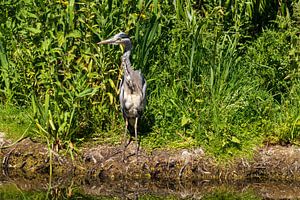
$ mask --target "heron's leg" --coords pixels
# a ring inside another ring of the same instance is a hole
[[[137,132],[138,116],[137,118],[136,116],[135,121],[135,127],[134,125],[135,131],[135,138],[137,145],[136,150],[137,162],[138,160],[138,154],[139,148],[139,144]]]
[[[125,117],[125,125],[124,136],[124,140],[123,155],[123,161],[125,161],[125,152],[126,148],[131,141],[130,139],[127,145],[126,138],[126,136],[128,124],[128,118]]]

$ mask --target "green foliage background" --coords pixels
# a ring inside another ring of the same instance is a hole
[[[28,112],[28,116],[34,125],[30,131],[32,136],[46,138],[53,143],[67,143],[96,137],[99,142],[119,143],[124,124],[119,108],[118,97],[118,87],[122,73],[120,66],[121,51],[116,46],[99,46],[95,44],[121,31],[127,32],[131,36],[134,47],[132,58],[133,65],[144,73],[148,84],[148,105],[142,121],[141,134],[141,142],[143,147],[182,147],[201,146],[214,155],[234,155],[249,151],[255,146],[264,142],[298,144],[300,125],[300,34],[300,3],[296,1],[263,0],[215,1],[177,0],[173,1],[139,0],[112,1],[108,0],[71,0],[67,1],[61,0],[0,0],[0,95],[1,109],[6,110],[15,107]],[[2,121],[6,120],[6,116],[2,116]],[[0,114],[7,113],[1,110]]]

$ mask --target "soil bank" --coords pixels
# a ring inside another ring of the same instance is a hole
[[[26,176],[47,175],[51,172],[53,177],[74,176],[81,176],[100,179],[101,180],[117,180],[121,179],[140,180],[169,180],[167,181],[190,180],[241,181],[265,180],[272,181],[300,181],[300,148],[295,146],[268,146],[255,150],[253,158],[240,158],[224,163],[219,163],[213,158],[205,154],[204,150],[200,148],[191,149],[169,150],[154,150],[150,152],[146,152],[140,149],[138,160],[135,154],[135,145],[133,141],[126,149],[125,154],[125,159],[123,159],[123,150],[122,146],[114,146],[102,145],[90,147],[83,147],[80,152],[74,153],[74,157],[72,160],[69,153],[58,153],[48,149],[47,145],[34,142],[27,138],[16,144],[0,150],[1,168],[4,174],[8,175],[13,174],[23,174]],[[8,145],[8,142],[2,140],[2,147]]]

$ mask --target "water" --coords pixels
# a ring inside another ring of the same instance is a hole
[[[51,179],[51,188],[48,176],[43,177],[33,176],[29,177],[19,176],[9,177],[2,175],[0,178],[0,200],[13,199],[101,199],[243,199],[247,200],[256,199],[300,199],[300,183],[296,182],[251,182],[247,181],[235,182],[223,182],[203,180],[195,181],[166,181],[136,180],[101,180],[97,177],[91,178],[82,177],[70,178],[61,178],[59,177]]]

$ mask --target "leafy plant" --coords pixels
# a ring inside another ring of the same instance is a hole
[[[141,69],[147,80],[147,107],[143,119],[140,133],[142,145],[149,148],[162,147],[181,147],[202,146],[214,155],[234,155],[247,152],[264,141],[271,142],[287,142],[298,143],[299,137],[299,33],[298,19],[299,3],[295,2],[269,1],[159,1],[155,0],[139,1],[86,1],[46,1],[36,0],[18,1],[11,0],[0,3],[1,18],[0,23],[0,102],[5,105],[29,108],[31,117],[35,125],[34,132],[57,145],[61,144],[68,148],[74,142],[87,139],[92,135],[100,141],[118,143],[124,127],[118,101],[118,90],[122,74],[120,63],[121,50],[114,46],[97,46],[97,42],[123,30],[130,35],[133,43],[132,62],[135,69]]]

